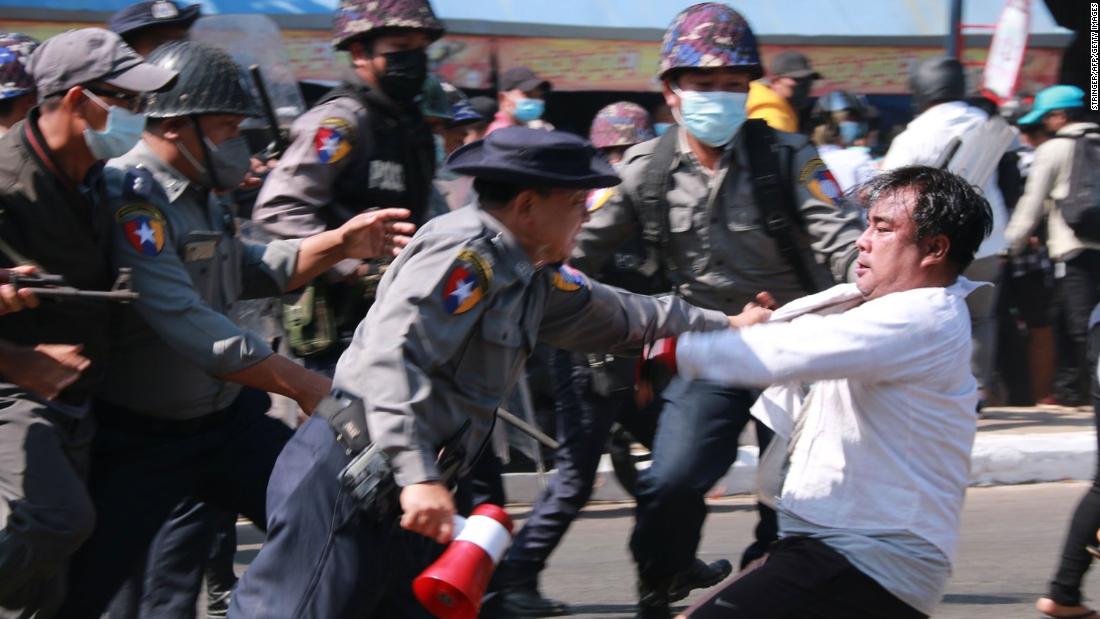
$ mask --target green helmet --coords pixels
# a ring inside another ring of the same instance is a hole
[[[420,109],[424,116],[449,121],[454,120],[449,99],[442,82],[435,73],[429,73],[425,80],[421,96]]]
[[[150,118],[165,118],[204,114],[228,114],[255,117],[261,115],[261,110],[244,82],[245,75],[241,69],[225,51],[207,44],[191,41],[177,41],[162,45],[149,55],[148,62],[165,69],[178,71],[179,77],[170,89],[148,95],[145,115]]]

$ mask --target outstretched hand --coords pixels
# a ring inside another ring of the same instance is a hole
[[[390,255],[395,256],[407,245],[416,229],[414,224],[402,220],[407,219],[411,214],[410,210],[399,208],[385,208],[362,213],[349,220],[340,228],[342,244],[347,257],[354,259],[367,259]]]

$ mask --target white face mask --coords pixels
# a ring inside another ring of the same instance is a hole
[[[84,93],[88,99],[108,112],[107,126],[102,132],[87,127],[83,133],[86,144],[97,160],[106,160],[122,156],[131,150],[141,139],[146,120],[144,115],[135,113],[122,107],[109,105],[93,93],[85,88]]]

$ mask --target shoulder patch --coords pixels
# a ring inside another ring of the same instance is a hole
[[[841,198],[843,194],[837,181],[820,158],[812,158],[805,164],[799,174],[799,181],[809,192],[815,198],[830,205],[835,205]]]
[[[337,162],[346,156],[351,150],[354,137],[354,131],[350,123],[343,118],[335,117],[328,117],[321,121],[314,138],[314,148],[321,163],[328,164]]]
[[[554,273],[552,279],[553,286],[557,289],[566,292],[574,292],[583,288],[587,288],[589,284],[586,277],[579,271],[568,265],[563,263]]]
[[[128,167],[125,173],[123,195],[125,199],[137,201],[146,201],[151,198],[156,182],[152,174],[148,169],[138,166]]]
[[[124,206],[115,213],[116,220],[121,226],[123,234],[132,247],[141,255],[152,257],[159,255],[165,246],[165,219],[162,213],[152,205],[145,203],[137,203]]]
[[[609,187],[590,191],[586,199],[586,208],[589,213],[595,212],[604,206],[615,194],[617,188]]]
[[[493,274],[489,260],[473,249],[467,248],[460,252],[445,279],[442,293],[444,308],[448,314],[455,315],[461,314],[475,307],[488,293]]]

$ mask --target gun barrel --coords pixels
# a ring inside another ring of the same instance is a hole
[[[45,298],[56,298],[60,299],[69,298],[84,298],[127,303],[136,300],[140,297],[139,293],[128,291],[93,291],[81,290],[73,288],[35,288],[23,288],[37,296]]]

